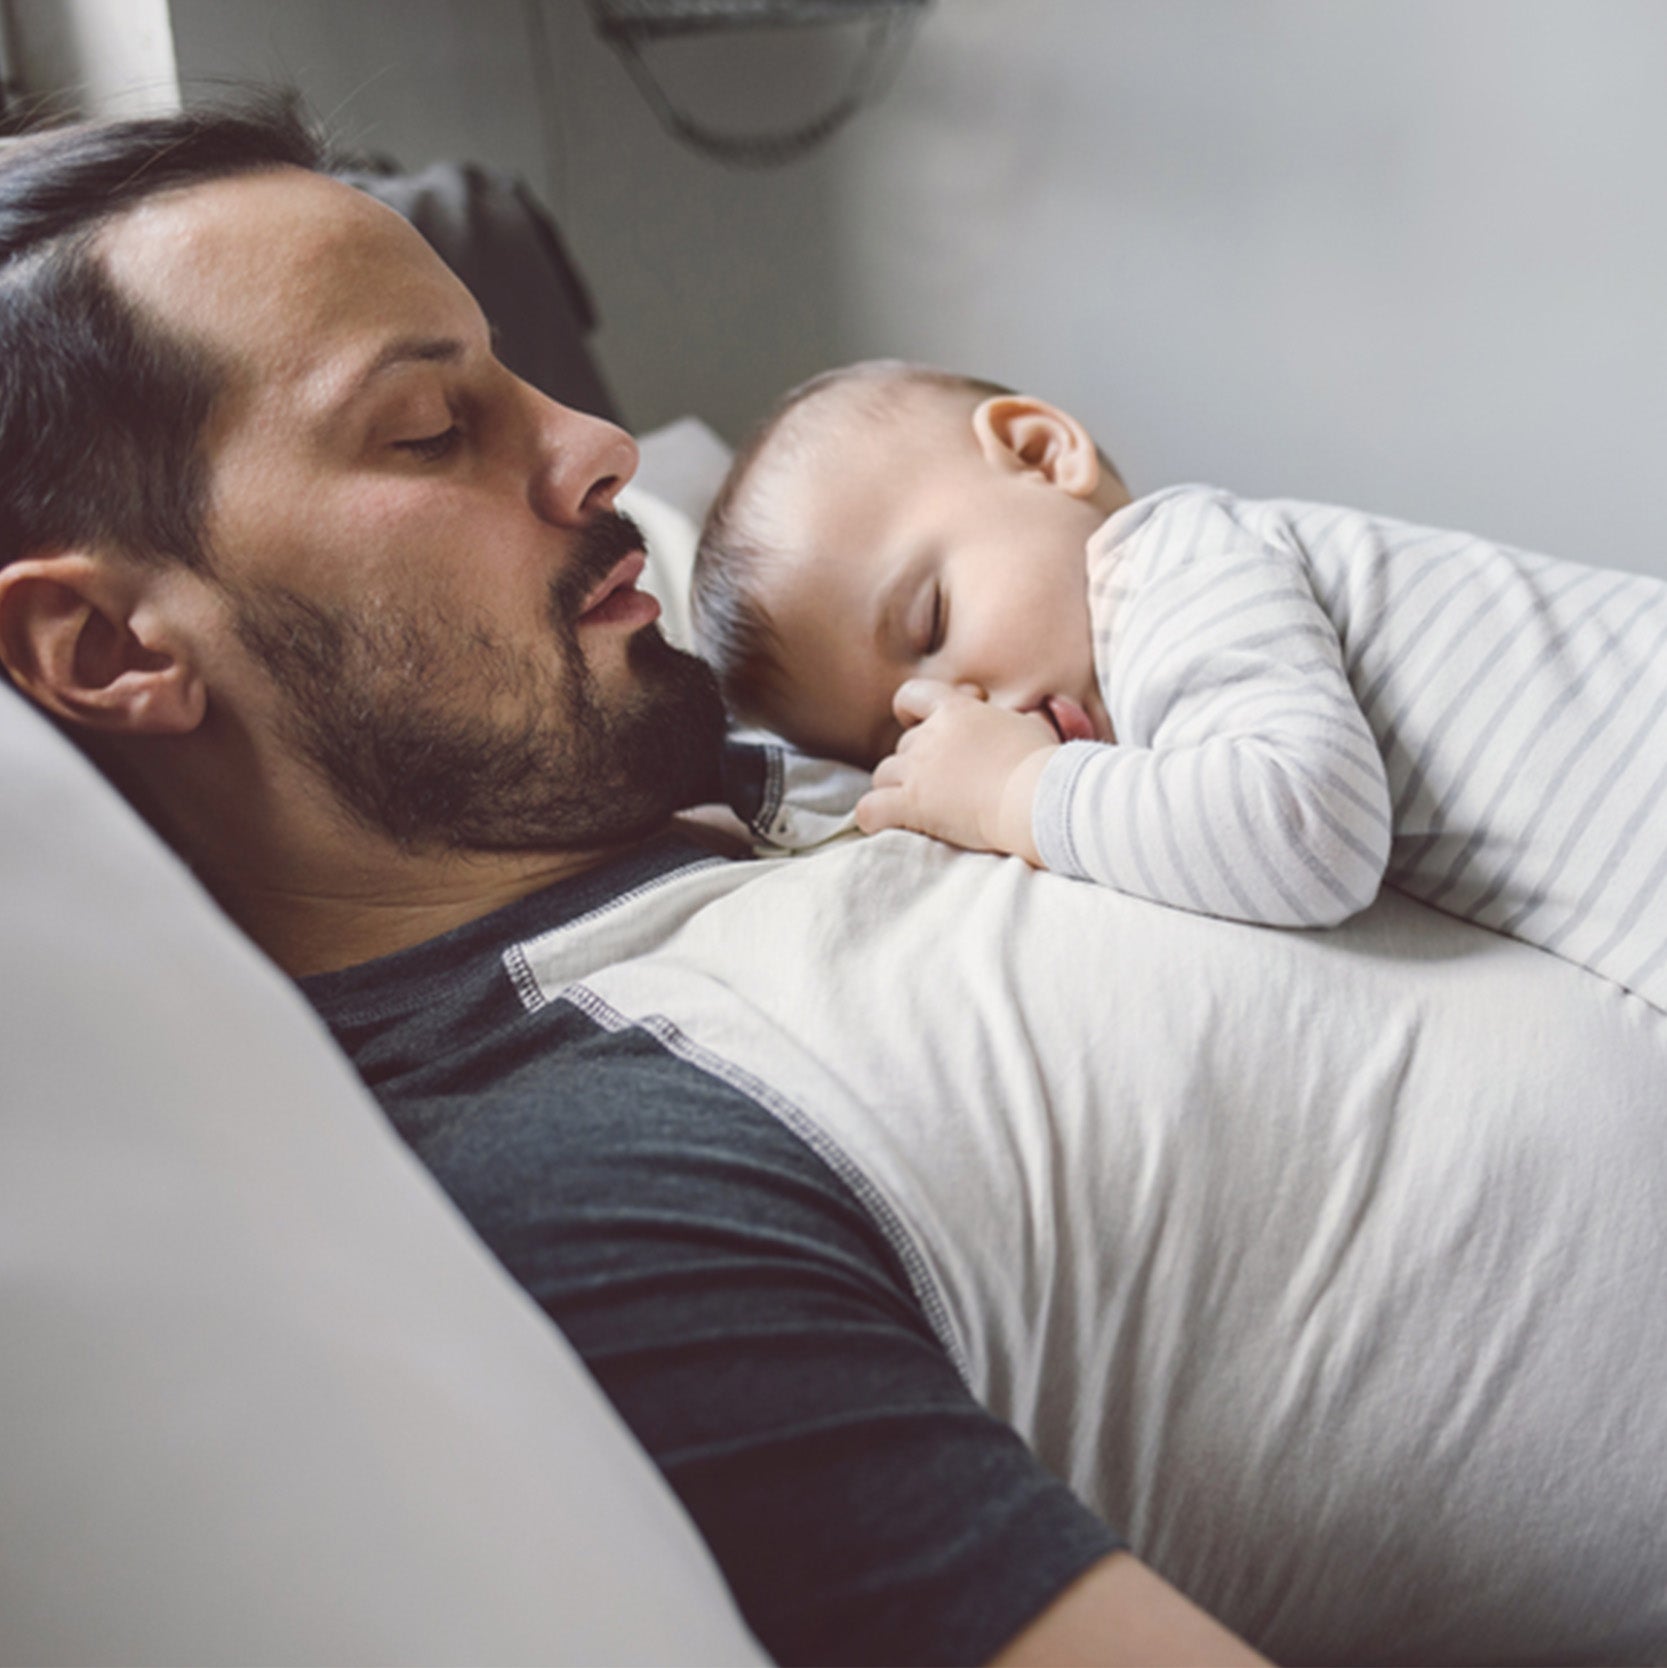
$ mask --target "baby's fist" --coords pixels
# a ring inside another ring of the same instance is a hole
[[[858,825],[867,833],[890,827],[906,827],[969,849],[1010,853],[1040,864],[1031,829],[1031,809],[1039,776],[1058,740],[1052,726],[1042,716],[989,705],[977,688],[919,679],[904,683],[895,696],[894,709],[906,726],[896,752],[881,763],[874,775],[874,787],[857,806]]]

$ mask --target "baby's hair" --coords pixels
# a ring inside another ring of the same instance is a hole
[[[996,382],[899,359],[874,359],[825,371],[790,389],[743,442],[706,517],[693,569],[691,607],[697,646],[716,671],[729,709],[744,719],[761,719],[785,680],[779,636],[761,597],[765,573],[780,553],[749,524],[747,512],[760,477],[771,468],[809,456],[844,417],[882,419],[896,414],[902,394],[923,393],[964,398],[970,405],[1014,391]],[[804,421],[811,405],[817,405],[816,421]]]

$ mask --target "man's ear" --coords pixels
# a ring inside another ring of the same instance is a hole
[[[972,417],[975,436],[987,461],[999,467],[1037,474],[1073,496],[1086,499],[1095,491],[1100,479],[1099,454],[1091,436],[1078,421],[1060,409],[1029,395],[993,395],[980,402]]]
[[[157,572],[72,550],[18,559],[0,569],[0,662],[20,689],[53,715],[85,728],[111,734],[183,734],[198,727],[207,708],[205,683],[175,641],[166,610],[157,604]]]

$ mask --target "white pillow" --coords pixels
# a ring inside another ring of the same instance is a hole
[[[0,687],[0,1054],[6,1074],[0,1140],[0,1662],[759,1662],[692,1527],[561,1337],[494,1262],[390,1130],[297,992],[229,925],[195,882],[74,750],[12,692]]]
[[[617,507],[636,521],[644,533],[649,561],[641,585],[661,602],[661,631],[677,648],[694,649],[688,597],[699,526],[728,469],[731,453],[726,444],[701,420],[687,416],[638,438],[640,461],[635,477],[617,496]]]
[[[628,489],[643,489],[699,527],[728,470],[734,454],[720,436],[699,418],[687,415],[659,428],[637,436],[639,463]]]

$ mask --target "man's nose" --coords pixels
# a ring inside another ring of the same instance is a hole
[[[529,493],[536,514],[555,525],[580,526],[601,509],[611,508],[617,494],[636,470],[640,453],[631,435],[610,422],[561,405],[529,389],[533,407],[535,456]]]

